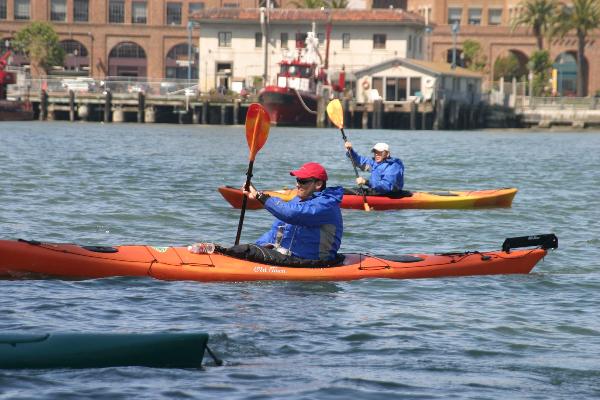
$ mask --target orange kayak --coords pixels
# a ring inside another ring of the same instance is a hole
[[[376,256],[358,253],[346,254],[343,262],[337,266],[317,268],[278,266],[237,259],[221,254],[191,254],[186,247],[160,247],[141,245],[129,245],[113,247],[84,246],[20,240],[0,240],[0,276],[7,278],[23,278],[41,276],[69,278],[99,278],[117,276],[130,276],[149,277],[164,280],[215,281],[253,281],[276,280],[321,281],[341,281],[368,278],[386,278],[403,279],[477,275],[512,274],[528,274],[539,260],[545,256],[549,248],[557,248],[558,240],[554,234],[505,239],[502,250],[485,252],[464,252],[440,254],[414,254],[398,256]]]
[[[516,188],[495,189],[464,191],[418,192],[408,192],[409,196],[401,197],[377,196],[367,196],[367,201],[370,207],[375,210],[416,209],[466,209],[490,207],[510,207],[517,192]],[[240,189],[228,186],[222,186],[217,189],[225,199],[235,208],[241,208],[243,196]],[[344,194],[341,207],[349,209],[363,209],[363,197],[360,195]],[[263,191],[271,196],[280,198],[286,201],[293,199],[296,195],[296,189],[275,190]],[[262,209],[262,204],[256,200],[248,199],[247,209]]]

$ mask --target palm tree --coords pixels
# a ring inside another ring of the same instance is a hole
[[[557,33],[562,37],[566,35],[571,31],[575,31],[578,43],[577,46],[577,96],[581,97],[585,95],[584,80],[584,56],[586,39],[592,31],[600,27],[600,0],[572,0],[572,5],[567,5],[563,4],[558,19]]]
[[[328,8],[335,9],[343,9],[347,8],[348,4],[348,0],[328,0],[327,2],[326,0],[327,6]]]
[[[518,4],[523,10],[511,21],[512,31],[521,26],[525,26],[531,28],[536,39],[538,50],[543,50],[543,42],[544,36],[554,33],[552,28],[555,21],[555,16],[558,10],[558,0],[525,0]]]

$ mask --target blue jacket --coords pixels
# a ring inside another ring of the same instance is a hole
[[[347,151],[347,156],[352,157],[356,165],[363,171],[370,170],[371,174],[368,184],[370,188],[381,194],[400,191],[403,189],[404,181],[404,165],[400,159],[390,157],[380,163],[376,163],[373,158],[367,158],[360,155],[352,149],[350,155]]]
[[[300,258],[318,260],[334,260],[340,245],[343,232],[343,225],[340,205],[344,190],[340,187],[332,187],[313,194],[312,198],[302,201],[297,197],[288,202],[275,197],[268,198],[264,205],[265,209],[276,217],[271,229],[260,237],[255,243],[259,245],[274,244],[277,240],[277,232],[281,229],[283,234],[280,240],[280,246],[290,250],[292,255]]]

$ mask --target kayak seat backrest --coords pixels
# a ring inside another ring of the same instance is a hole
[[[31,343],[40,342],[44,341],[48,339],[50,335],[48,334],[0,334],[0,344],[7,344],[15,346],[16,344]]]
[[[397,199],[397,198],[412,197],[413,195],[412,191],[402,190],[401,191],[388,193],[384,195],[384,196]]]
[[[408,263],[419,262],[424,260],[424,259],[416,256],[408,255],[378,255],[375,257],[395,262]]]
[[[84,249],[92,252],[107,253],[114,253],[118,252],[118,249],[114,247],[106,246],[80,246]]]

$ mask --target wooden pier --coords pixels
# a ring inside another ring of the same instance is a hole
[[[141,123],[167,123],[217,125],[236,125],[244,123],[247,107],[253,102],[257,102],[257,97],[246,97],[222,95],[155,95],[142,93],[84,92],[67,91],[63,92],[48,92],[43,90],[35,95],[29,97],[40,120],[96,121],[108,123],[134,122]],[[376,129],[423,130],[450,129],[474,129],[484,127],[483,106],[470,107],[455,101],[440,99],[434,103],[409,101],[392,102],[378,101],[370,103],[361,103],[347,99],[343,101],[345,127],[349,128]],[[317,128],[330,126],[325,113],[327,99],[320,99],[318,109]]]

